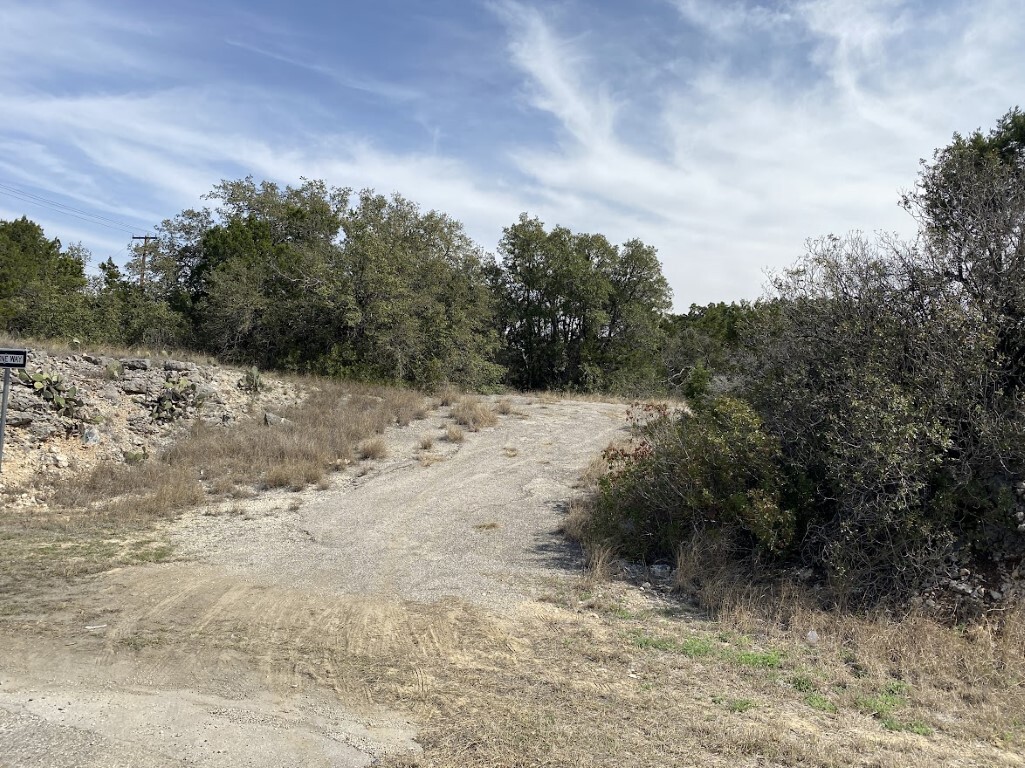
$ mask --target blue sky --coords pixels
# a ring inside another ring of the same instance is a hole
[[[66,243],[81,241],[98,260],[126,260],[128,238],[191,206],[220,179],[246,176],[293,184],[303,177],[404,196],[457,218],[483,247],[494,251],[503,229],[523,211],[576,231],[601,232],[617,243],[636,236],[657,247],[680,310],[690,304],[758,297],[768,271],[794,263],[809,237],[858,229],[914,234],[913,222],[896,206],[901,191],[913,187],[920,162],[957,132],[990,127],[1012,106],[1025,104],[1025,9],[1019,0],[952,2],[801,0],[770,2],[675,0],[531,2],[524,0],[325,2],[167,2],[0,0],[0,219],[28,215]],[[10,188],[66,206],[39,206]]]

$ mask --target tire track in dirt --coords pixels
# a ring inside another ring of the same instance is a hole
[[[441,657],[456,665],[483,657],[498,663],[520,651],[493,615],[509,615],[547,580],[568,577],[580,568],[576,554],[555,531],[578,474],[622,427],[623,406],[565,401],[542,404],[514,403],[525,414],[504,416],[497,427],[468,435],[460,446],[440,440],[445,413],[387,434],[391,456],[362,476],[343,478],[328,492],[268,495],[246,503],[246,515],[186,515],[171,531],[183,561],[103,573],[76,590],[61,618],[25,637],[4,636],[0,684],[0,757],[19,765],[248,766],[365,766],[377,756],[416,749],[414,729],[404,716],[371,705],[386,690],[386,701],[423,701],[439,683],[431,674]],[[438,441],[432,461],[422,461],[418,445],[426,435]],[[46,764],[21,758],[36,753],[54,755]]]
[[[528,417],[506,416],[497,428],[474,433],[446,459],[424,466],[403,452],[376,466],[368,475],[338,484],[327,492],[308,496],[299,510],[270,518],[211,523],[210,519],[194,518],[179,534],[180,550],[190,556],[266,584],[285,584],[316,593],[380,595],[430,602],[451,595],[491,609],[509,609],[532,594],[539,579],[557,577],[580,566],[575,549],[557,532],[563,507],[570,497],[579,474],[622,428],[624,406],[565,401],[530,407]],[[436,419],[404,431],[404,439],[439,432],[442,421]]]

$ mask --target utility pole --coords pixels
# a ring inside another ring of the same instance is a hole
[[[148,249],[148,244],[150,240],[155,240],[157,237],[148,234],[143,236],[132,236],[132,240],[143,240],[143,247],[141,253],[141,268],[139,280],[140,290],[144,290],[146,270],[146,257]]]

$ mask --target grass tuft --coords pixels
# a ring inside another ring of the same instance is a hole
[[[451,411],[451,416],[456,423],[467,428],[471,431],[478,431],[482,428],[494,426],[497,422],[497,417],[494,411],[490,409],[481,401],[477,398],[466,398],[453,405]]]
[[[783,663],[783,656],[779,652],[773,651],[764,652],[750,651],[734,651],[730,656],[732,660],[741,665],[761,669],[777,669],[781,667]]]
[[[636,632],[631,635],[632,642],[637,648],[650,649],[687,656],[693,658],[712,656],[716,650],[715,646],[705,638],[699,637],[689,637],[679,640],[672,638],[654,636],[644,632]]]
[[[437,391],[437,395],[441,406],[446,407],[451,406],[459,402],[462,396],[460,392],[450,385],[446,385]]]
[[[824,712],[831,713],[836,713],[838,710],[837,706],[825,696],[819,693],[809,693],[805,698],[805,703],[813,709]]]
[[[383,438],[377,437],[362,442],[359,449],[360,457],[365,460],[370,459],[379,460],[387,457],[388,453],[387,444]]]

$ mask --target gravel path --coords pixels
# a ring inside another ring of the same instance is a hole
[[[508,617],[545,582],[579,572],[579,556],[557,531],[579,475],[624,426],[624,406],[571,401],[539,402],[515,397],[513,413],[500,417],[499,424],[450,443],[441,437],[450,420],[445,408],[388,435],[389,457],[351,471],[324,492],[272,493],[184,516],[170,531],[181,560],[163,565],[124,569],[99,576],[70,596],[60,631],[0,639],[0,766],[218,766],[366,766],[381,754],[416,750],[415,727],[402,714],[361,706],[361,674],[388,675],[387,669],[346,667],[358,659],[455,652],[490,639],[468,636],[459,618],[468,611]]]
[[[579,571],[579,553],[557,530],[581,473],[624,425],[622,405],[567,401],[530,405],[522,398],[498,426],[466,435],[465,443],[453,444],[440,437],[448,420],[445,408],[420,422],[387,433],[390,458],[373,463],[366,475],[345,479],[327,491],[303,494],[299,510],[288,509],[289,496],[279,494],[234,506],[232,520],[198,515],[185,522],[176,535],[176,547],[187,557],[246,575],[246,579],[322,593],[382,595],[423,602],[454,596],[488,608],[508,608],[532,594],[538,579]],[[429,451],[419,448],[424,436],[435,440]]]

